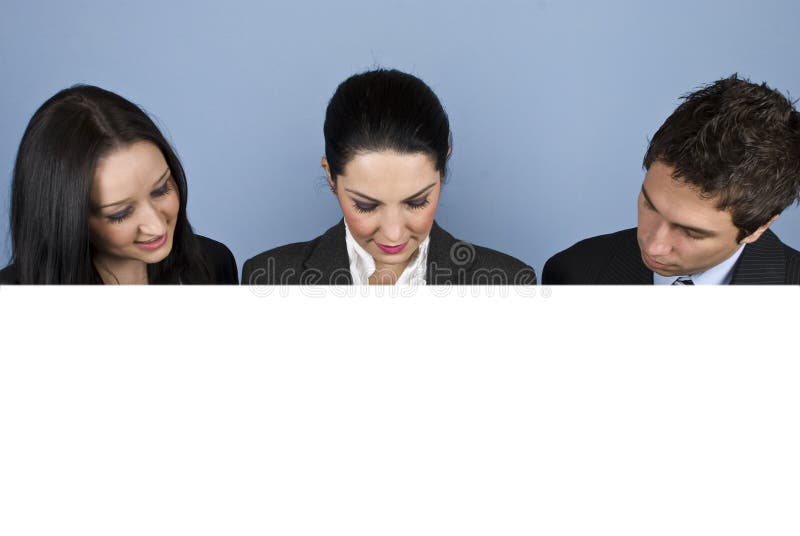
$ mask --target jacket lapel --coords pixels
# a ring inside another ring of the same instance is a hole
[[[426,284],[433,285],[453,284],[459,281],[463,282],[467,280],[467,275],[476,259],[476,251],[474,246],[466,242],[456,240],[453,236],[443,229],[434,221],[430,234],[426,276]]]
[[[319,278],[316,284],[352,284],[352,278],[349,267],[349,261],[346,245],[344,219],[326,231],[319,239],[317,243],[303,263],[304,273],[303,278],[312,277]]]

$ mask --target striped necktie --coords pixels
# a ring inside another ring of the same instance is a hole
[[[682,276],[678,278],[671,284],[674,285],[695,285],[689,276]]]

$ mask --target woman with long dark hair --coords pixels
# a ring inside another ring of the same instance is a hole
[[[237,284],[238,275],[234,258],[225,245],[194,233],[186,215],[187,185],[183,168],[173,149],[148,115],[137,106],[115,93],[93,86],[80,85],[60,91],[43,104],[33,116],[22,138],[14,168],[11,199],[12,264],[0,271],[0,283],[45,284]]]
[[[420,78],[395,70],[378,69],[353,76],[340,84],[328,105],[324,124],[325,154],[321,163],[332,191],[341,206],[343,220],[313,241],[286,245],[260,254],[244,263],[242,284],[536,284],[536,275],[531,267],[508,255],[458,240],[437,225],[434,219],[451,150],[451,136],[448,117],[435,93]]]

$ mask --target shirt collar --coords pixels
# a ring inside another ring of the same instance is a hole
[[[362,247],[354,239],[345,220],[345,239],[349,261],[349,266],[354,285],[368,285],[370,276],[375,272],[376,268],[373,257]],[[431,236],[427,236],[422,242],[395,284],[402,285],[426,285],[428,250]]]
[[[693,274],[682,274],[666,277],[654,272],[653,275],[653,281],[654,285],[671,285],[680,277],[690,277],[694,285],[728,285],[732,278],[735,265],[742,253],[745,246],[743,243],[729,258],[718,264],[704,271]]]

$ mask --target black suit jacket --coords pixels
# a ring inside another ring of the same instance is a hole
[[[292,285],[299,284],[352,284],[345,238],[345,227],[343,220],[312,241],[286,245],[262,253],[246,261],[243,267],[242,284]],[[536,277],[534,269],[513,257],[493,250],[457,240],[434,222],[431,232],[428,252],[426,281],[428,285],[471,284],[536,284]]]
[[[555,255],[546,262],[542,275],[542,284],[640,284],[644,285],[653,284],[653,272],[646,267],[642,261],[637,239],[637,229],[634,228],[586,239]],[[767,230],[756,242],[746,245],[734,268],[731,285],[746,285],[767,284],[771,285],[800,284],[800,253],[782,243],[772,231]]]
[[[234,257],[230,251],[223,243],[195,234],[201,254],[205,257],[212,276],[212,284],[229,284],[234,285],[238,284],[238,271]],[[20,284],[15,265],[11,264],[0,271],[0,284]],[[185,280],[180,281],[180,284],[193,284],[191,269]],[[178,282],[164,281],[156,281],[152,284],[178,284]]]

